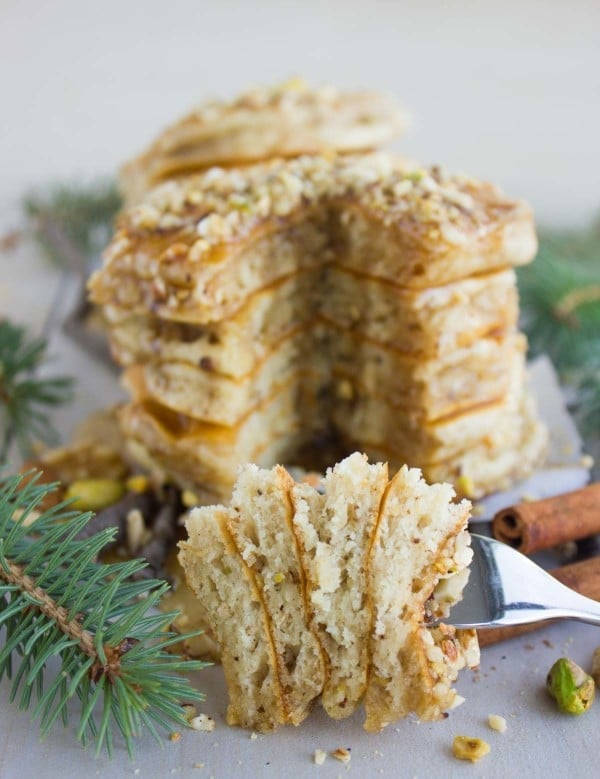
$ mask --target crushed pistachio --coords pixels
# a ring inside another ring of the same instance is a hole
[[[197,506],[199,502],[198,496],[191,490],[187,489],[184,489],[181,494],[181,500],[183,504],[186,508],[191,508]]]
[[[81,511],[99,511],[117,502],[123,495],[125,491],[125,486],[122,482],[111,479],[92,478],[72,482],[66,490],[65,498],[69,500],[73,499],[72,508]]]
[[[548,692],[556,700],[559,710],[565,713],[576,715],[582,714],[590,708],[594,700],[595,694],[595,680],[573,661],[568,658],[564,657],[555,662],[547,676],[546,685]]]
[[[137,493],[141,493],[147,491],[150,487],[150,481],[148,477],[142,474],[138,474],[130,477],[126,480],[125,485],[127,490],[132,491]]]
[[[468,497],[473,495],[474,489],[474,485],[473,481],[468,475],[462,475],[457,478],[456,483],[456,487],[458,491]]]

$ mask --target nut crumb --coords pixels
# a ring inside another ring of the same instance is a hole
[[[333,757],[341,762],[346,764],[350,762],[351,757],[350,750],[343,748],[338,748],[331,753]]]
[[[250,735],[250,739],[252,740],[256,740],[258,739],[258,735],[256,732],[252,732]]]
[[[454,756],[460,759],[475,762],[490,752],[490,748],[489,744],[481,739],[474,737],[460,736],[456,736],[453,742],[452,749]]]
[[[192,491],[186,488],[181,494],[181,500],[183,504],[186,508],[191,508],[197,506],[199,502],[197,495]]]
[[[194,717],[189,720],[191,728],[197,731],[204,732],[212,732],[215,728],[215,722],[212,718],[205,714],[202,713]]]
[[[318,749],[314,751],[314,763],[317,765],[322,765],[324,762],[326,758],[327,754],[324,750]]]
[[[197,762],[193,764],[193,767],[199,769],[204,767],[204,763],[201,762]]]
[[[181,740],[181,733],[176,731],[175,731],[171,733],[169,737],[171,742],[177,742]]]
[[[499,715],[495,714],[490,714],[488,717],[488,724],[491,729],[501,733],[505,732],[507,728],[507,723],[505,718]]]
[[[183,704],[182,707],[184,716],[189,723],[191,719],[197,716],[197,712],[196,707],[192,704]]]

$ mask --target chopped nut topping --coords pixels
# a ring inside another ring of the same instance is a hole
[[[306,155],[291,159],[276,159],[239,169],[211,168],[203,173],[167,181],[148,193],[145,202],[124,212],[116,235],[106,254],[104,270],[96,274],[91,286],[93,298],[106,303],[104,286],[114,273],[115,279],[124,272],[155,283],[152,296],[174,308],[194,285],[194,279],[185,275],[193,263],[205,264],[219,258],[219,246],[242,240],[266,220],[291,216],[318,204],[342,212],[342,221],[352,219],[352,214],[339,205],[348,202],[352,209],[364,210],[385,226],[409,229],[411,236],[418,230],[423,241],[444,239],[454,245],[463,245],[489,226],[505,220],[510,210],[516,213],[524,207],[519,202],[507,200],[493,186],[460,176],[452,176],[437,168],[417,172],[403,161],[382,151],[358,155]],[[177,231],[172,243],[159,252],[153,247],[145,252],[144,240],[156,241],[157,234]],[[127,296],[136,294],[120,287],[114,291],[120,304],[127,304]],[[172,279],[165,268],[171,268]]]

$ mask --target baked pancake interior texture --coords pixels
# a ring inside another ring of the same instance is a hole
[[[348,718],[364,701],[366,730],[375,732],[414,711],[422,720],[435,720],[462,701],[451,687],[462,667],[475,667],[480,659],[475,631],[458,631],[442,623],[434,628],[423,626],[426,610],[442,617],[461,595],[468,573],[471,552],[466,528],[470,503],[453,503],[454,491],[450,485],[426,485],[418,469],[401,468],[390,481],[386,465],[368,463],[366,456],[355,453],[328,470],[318,490],[305,483],[296,484],[281,466],[268,471],[249,464],[241,469],[230,506],[193,508],[187,521],[189,539],[181,544],[180,556],[190,587],[203,604],[208,629],[223,647],[223,665],[229,692],[228,722],[263,731],[273,730],[280,724],[299,724],[319,698],[326,712],[335,719]]]
[[[103,268],[90,281],[91,298],[103,307],[115,358],[125,367],[124,381],[132,396],[120,418],[132,454],[143,465],[210,500],[228,501],[238,465],[251,461],[268,468],[278,462],[321,469],[356,449],[389,461],[393,471],[405,463],[420,467],[428,479],[452,481],[463,495],[478,496],[527,473],[542,457],[546,439],[528,396],[524,367],[526,342],[517,329],[518,304],[513,266],[530,261],[537,247],[532,216],[527,204],[507,198],[491,185],[435,168],[418,168],[384,152],[306,155],[227,169],[218,167],[162,184],[122,214]]]

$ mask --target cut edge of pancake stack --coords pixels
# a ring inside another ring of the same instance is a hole
[[[355,453],[331,469],[321,483],[322,492],[307,484],[296,483],[281,465],[266,471],[250,464],[241,468],[230,505],[194,508],[186,523],[189,539],[181,544],[180,557],[189,583],[203,609],[206,623],[222,648],[221,658],[229,694],[227,722],[267,733],[284,724],[299,725],[319,697],[327,714],[336,719],[349,718],[364,701],[366,730],[374,733],[414,711],[422,720],[436,720],[463,701],[451,687],[462,667],[476,667],[480,655],[475,631],[459,631],[442,623],[433,628],[423,625],[426,612],[442,618],[462,594],[472,554],[467,530],[470,502],[453,503],[454,491],[449,484],[426,485],[418,469],[401,468],[389,482],[387,464],[368,464],[366,456]]]
[[[403,126],[402,114],[386,99],[368,94],[343,94],[298,83],[246,94],[233,102],[207,105],[166,131],[147,152],[124,169],[125,188],[134,203],[123,212],[103,267],[90,281],[91,298],[103,307],[114,355],[125,368],[124,380],[133,398],[122,410],[121,422],[132,456],[141,464],[195,492],[202,503],[228,502],[238,466],[251,461],[268,468],[278,462],[320,469],[356,449],[389,463],[393,472],[405,463],[421,468],[428,481],[451,481],[461,494],[478,497],[527,474],[543,457],[547,438],[525,385],[525,338],[517,331],[518,301],[513,267],[530,261],[537,250],[532,215],[527,204],[507,198],[492,185],[434,167],[426,169],[375,148]]]

